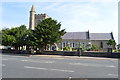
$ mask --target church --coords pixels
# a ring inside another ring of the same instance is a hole
[[[52,45],[48,47],[48,50],[52,50],[52,47],[55,47],[57,51],[58,49],[62,50],[66,47],[69,46],[67,47],[71,47],[72,51],[73,50],[79,47],[80,46],[85,46],[89,48],[90,47],[92,46],[90,45],[97,45],[100,51],[101,50],[107,50],[108,46],[107,44],[108,40],[112,39],[113,41],[114,39],[114,37],[112,32],[110,33],[91,33],[88,31],[84,31],[86,32],[68,32],[61,37],[62,39],[63,40],[59,43],[55,43],[55,45]],[[44,19],[48,18],[50,17],[46,14],[36,14],[35,8],[33,4],[32,7],[30,11],[29,24],[29,28],[33,30],[35,29],[35,26],[36,28],[39,23],[40,25],[40,21]]]

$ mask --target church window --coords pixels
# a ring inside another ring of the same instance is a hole
[[[73,49],[75,47],[75,43],[73,43]]]
[[[103,48],[103,42],[100,42],[100,48]]]
[[[63,43],[63,47],[65,47],[65,43]]]

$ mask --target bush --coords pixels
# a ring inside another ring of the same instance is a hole
[[[77,49],[73,49],[72,51],[77,51]]]
[[[113,50],[111,51],[113,52],[120,52],[120,51],[115,49]]]
[[[63,50],[60,48],[58,48],[58,50]]]
[[[86,51],[87,49],[86,45],[81,45],[80,48],[82,48],[83,51]]]
[[[92,44],[92,50],[97,51],[98,51],[99,47],[98,49],[98,45],[94,44],[93,46]]]
[[[63,48],[63,50],[70,51],[71,49],[71,47],[67,47]]]

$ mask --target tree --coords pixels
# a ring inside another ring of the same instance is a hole
[[[115,40],[111,39],[109,41],[108,39],[107,45],[110,46],[115,47],[116,44]]]
[[[62,23],[58,23],[57,20],[53,20],[52,18],[48,18],[43,20],[40,22],[41,23],[37,25],[39,26],[35,27],[35,30],[33,30],[33,35],[35,43],[36,46],[40,46],[38,47],[41,48],[43,47],[46,51],[46,48],[48,44],[52,44],[53,45],[55,43],[59,42],[61,39],[62,41],[61,36],[62,36],[66,33],[65,30],[65,29],[60,30],[61,24]]]
[[[33,34],[34,30],[29,29],[28,28],[27,33],[25,37],[25,41],[24,41],[27,48],[28,46],[28,50],[30,46],[37,46],[35,43],[34,35]]]
[[[1,30],[2,34],[2,45],[8,46],[12,46],[15,42],[16,41],[14,36],[10,34],[11,32],[12,31],[8,28],[3,29]]]
[[[28,34],[28,31],[25,25],[21,25],[20,27],[10,28],[12,29],[6,28],[1,30],[2,34],[2,45],[9,46],[13,46],[17,49],[21,46],[26,45],[25,39],[27,34]]]
[[[15,42],[16,41],[14,36],[10,35],[4,35],[2,38],[2,44],[6,46],[13,46],[13,42],[14,44]]]

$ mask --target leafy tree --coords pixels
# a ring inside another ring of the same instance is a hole
[[[11,29],[8,28],[2,29],[1,33],[2,31],[2,45],[9,46],[15,46],[16,49],[20,47],[21,46],[26,45],[25,38],[28,32],[28,31],[25,25],[21,25],[20,27],[11,28]]]
[[[0,30],[0,44],[2,44],[2,32]]]
[[[13,42],[14,44],[15,42],[16,41],[14,36],[10,35],[4,35],[2,38],[2,44],[6,46],[13,46]]]
[[[110,39],[109,41],[108,39],[107,45],[110,46],[114,47],[114,49],[116,44],[115,40]]]
[[[35,44],[34,33],[33,35],[34,30],[29,29],[28,28],[27,33],[25,37],[25,41],[24,41],[26,46],[28,47],[28,50],[30,46],[38,46]]]
[[[15,40],[16,41],[14,36],[12,35],[10,35],[11,30],[8,28],[4,28],[6,29],[1,30],[2,34],[2,45],[8,46],[12,46],[14,42],[15,44]]]
[[[116,45],[116,44],[115,40],[110,39],[109,41],[108,39],[107,45]]]
[[[61,39],[62,41],[61,36],[63,36],[65,33],[65,29],[60,30],[61,24],[62,23],[58,23],[57,20],[53,20],[52,18],[49,18],[42,20],[38,26],[37,26],[33,32],[34,39],[35,43],[35,45],[40,47],[41,49],[42,47],[46,50],[47,45],[49,44],[53,44],[60,41]]]

